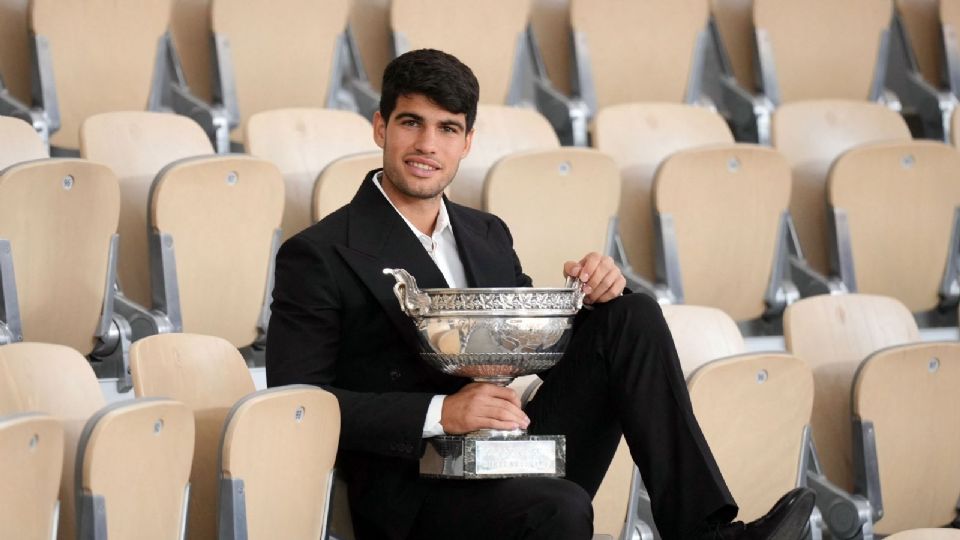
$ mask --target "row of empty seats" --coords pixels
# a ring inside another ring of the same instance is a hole
[[[339,434],[339,410],[335,397],[318,388],[292,386],[256,392],[240,352],[222,338],[174,333],[137,342],[132,352],[136,399],[105,405],[91,368],[80,354],[64,346],[24,342],[0,347],[0,443],[4,481],[0,490],[0,536],[21,539],[62,539],[157,539],[192,538],[268,539],[273,538],[322,538],[328,528],[330,487]]]
[[[882,102],[898,110],[902,103],[888,87],[903,95],[903,111],[934,127],[916,130],[935,137],[949,135],[949,116],[957,99],[944,85],[923,82],[936,75],[928,56],[954,59],[950,2],[930,21],[931,2],[857,0],[844,3],[842,9],[829,0],[702,0],[629,2],[624,0],[500,0],[482,3],[444,0],[266,1],[152,0],[135,8],[103,0],[12,0],[0,16],[0,27],[6,29],[0,70],[6,89],[0,97],[0,113],[22,117],[47,134],[56,151],[77,151],[81,122],[91,115],[113,110],[167,110],[190,116],[200,123],[220,153],[245,143],[246,122],[259,111],[292,107],[332,107],[359,111],[369,117],[377,106],[376,85],[387,59],[412,48],[434,47],[456,54],[475,70],[481,82],[483,104],[535,105],[548,119],[565,144],[587,145],[596,115],[605,107],[634,102],[690,103],[719,107],[740,140],[769,141],[771,112],[780,105],[814,99],[847,99]],[[941,18],[944,39],[936,41]]]

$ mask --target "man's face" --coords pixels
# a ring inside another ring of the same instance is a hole
[[[388,122],[377,111],[374,116],[374,137],[376,142],[384,151],[384,177],[402,197],[410,199],[430,199],[438,197],[454,178],[460,162],[469,151],[473,133],[466,131],[466,115],[452,113],[435,104],[422,95],[415,94],[408,96],[399,96]]]

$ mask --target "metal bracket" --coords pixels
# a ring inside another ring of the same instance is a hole
[[[22,327],[11,246],[9,240],[0,237],[0,345],[23,341]]]
[[[586,37],[583,33],[571,30],[571,44],[573,48],[572,60],[573,64],[571,68],[574,74],[572,82],[572,94],[579,97],[587,106],[588,120],[597,112],[597,101],[589,50]]]
[[[46,131],[50,134],[54,133],[60,128],[60,113],[52,60],[48,39],[41,35],[35,35],[32,44],[33,65],[32,76],[32,94],[33,104],[39,106],[47,126]]]
[[[248,534],[246,516],[245,491],[243,479],[221,478],[220,483],[219,516],[218,539],[223,540],[247,540]]]
[[[775,318],[782,314],[787,305],[799,299],[800,295],[795,284],[791,281],[790,246],[793,242],[791,231],[792,220],[788,211],[783,211],[781,215],[779,222],[773,262],[767,288],[764,298],[767,308],[762,316],[766,319]]]
[[[873,535],[871,506],[864,498],[848,494],[828,480],[823,473],[817,455],[810,428],[806,427],[803,434],[803,453],[801,457],[800,477],[797,484],[813,489],[816,495],[816,506],[819,510],[832,538],[839,540],[873,540]]]
[[[856,416],[852,421],[854,468],[855,476],[855,491],[859,494],[865,495],[872,510],[871,520],[876,521],[883,517],[883,503],[880,483],[878,459],[874,426],[872,421],[865,421]]]
[[[939,309],[954,309],[960,300],[960,208],[955,208],[952,224],[950,243],[948,247],[948,254],[944,272],[939,289],[939,294],[941,299]]]
[[[841,208],[830,206],[827,213],[833,217],[827,222],[832,228],[832,242],[830,248],[830,259],[832,270],[840,279],[848,292],[857,292],[856,278],[848,220],[846,211]]]
[[[212,91],[214,102],[222,104],[225,113],[229,128],[232,129],[239,125],[240,115],[238,108],[238,102],[236,94],[236,82],[232,59],[232,52],[228,36],[214,33],[213,40],[214,60],[215,64]]]
[[[656,257],[655,270],[658,283],[666,284],[672,303],[684,304],[684,295],[682,277],[674,223],[672,215],[665,213],[656,213],[653,224],[655,229],[656,245]]]
[[[703,94],[703,74],[706,57],[706,53],[709,42],[708,28],[706,27],[698,33],[695,45],[693,59],[690,67],[684,100],[685,103],[694,104],[700,103],[705,96]]]
[[[781,100],[780,91],[777,76],[773,50],[770,38],[767,31],[762,28],[756,28],[755,32],[760,80],[762,93],[776,106],[780,104]]]
[[[172,332],[179,332],[183,331],[175,257],[173,237],[169,234],[157,231],[153,231],[150,236],[151,272],[151,280],[153,295],[153,307],[165,315],[169,321]]]
[[[95,495],[89,492],[84,491],[80,496],[80,504],[78,510],[78,540],[107,540],[107,530],[106,509],[105,498],[101,495]]]
[[[873,79],[871,85],[869,96],[869,101],[880,101],[884,92],[884,88],[886,77],[890,45],[890,33],[889,29],[885,29],[881,33]]]

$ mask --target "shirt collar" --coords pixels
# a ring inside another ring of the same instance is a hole
[[[396,207],[385,192],[381,184],[383,172],[381,171],[372,176],[372,181],[380,192],[391,206],[403,220],[412,231],[419,237],[431,238],[431,236],[426,235],[411,223]],[[435,225],[432,237],[436,237],[443,233],[448,229],[452,232],[452,227],[444,200],[441,196],[440,203],[440,208]]]

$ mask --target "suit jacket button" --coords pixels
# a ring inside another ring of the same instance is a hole
[[[401,376],[402,375],[400,370],[398,369],[392,369],[389,374],[392,381],[397,381]]]

